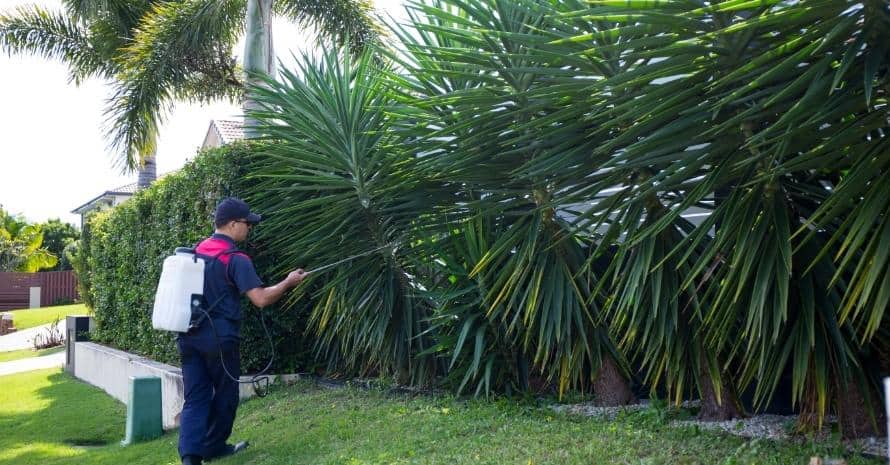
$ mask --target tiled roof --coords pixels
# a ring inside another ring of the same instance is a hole
[[[239,120],[234,120],[218,119],[213,121],[213,123],[221,139],[224,144],[230,143],[234,141],[244,139],[244,135],[243,122]]]
[[[113,194],[134,194],[138,189],[138,182],[133,182],[107,191],[102,195]]]
[[[99,195],[73,210],[72,213],[81,214],[91,209],[94,204],[104,198],[111,196],[133,196],[138,190],[138,181],[137,181],[105,191]],[[164,178],[168,175],[175,173],[180,170],[177,169],[166,172],[158,176],[158,179]]]

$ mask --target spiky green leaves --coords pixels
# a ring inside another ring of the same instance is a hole
[[[262,234],[269,244],[282,252],[282,269],[300,265],[313,268],[382,247],[378,251],[309,277],[315,304],[311,321],[318,338],[318,352],[335,368],[358,372],[383,372],[420,383],[429,381],[436,372],[432,358],[418,355],[430,347],[429,336],[424,335],[432,303],[422,296],[411,255],[417,240],[422,240],[423,211],[431,206],[424,179],[412,174],[413,158],[387,128],[392,124],[387,113],[393,102],[372,54],[366,52],[354,61],[349,55],[328,49],[318,60],[305,54],[296,71],[283,70],[281,82],[267,80],[263,85],[250,89],[261,109],[250,114],[259,122],[257,130],[270,143],[253,164],[258,190],[251,202],[270,215]]]

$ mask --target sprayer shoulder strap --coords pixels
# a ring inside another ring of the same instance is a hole
[[[232,286],[235,287],[234,283],[231,279],[229,275],[229,265],[231,262],[231,258],[230,256],[239,252],[237,248],[230,248],[232,249],[225,250],[211,257],[213,261],[218,261],[223,264],[224,268],[224,275],[227,283]],[[229,256],[229,260],[224,261],[220,258],[223,256]]]
[[[241,255],[248,258],[247,254],[236,247],[230,247],[217,252],[208,254],[208,253],[199,252],[198,248],[201,243],[195,245],[196,255],[203,257],[209,262],[218,261],[224,265],[224,273],[226,281],[230,285],[235,286],[235,283],[231,279],[229,275],[229,264],[231,261],[231,255]],[[214,239],[218,241],[220,239]],[[225,259],[222,257],[228,257]]]
[[[196,257],[199,257],[209,262],[218,261],[224,265],[223,273],[228,284],[234,287],[236,286],[229,277],[229,269],[228,265],[230,260],[224,261],[219,258],[236,253],[244,253],[233,247],[221,251],[214,254],[206,254],[198,252],[198,243],[194,248]],[[206,308],[203,314],[198,315],[194,322],[192,323],[193,327],[197,327],[201,325],[206,317],[210,318],[219,304],[225,297],[225,292],[223,292],[211,303],[205,299],[203,304]]]

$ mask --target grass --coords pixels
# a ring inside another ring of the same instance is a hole
[[[57,318],[61,320],[70,315],[85,315],[90,312],[84,304],[67,305],[32,309],[12,310],[14,326],[19,330],[31,328],[45,324],[52,323]]]
[[[96,441],[105,443],[121,439],[125,407],[98,389],[79,382],[57,369],[49,369],[0,377],[0,439],[0,464],[91,463],[83,458],[89,452],[67,445],[72,442]]]
[[[303,383],[291,387],[276,389],[266,398],[247,401],[240,409],[233,439],[249,439],[253,446],[243,453],[215,463],[222,465],[254,464],[291,465],[514,464],[518,465],[659,464],[709,464],[732,465],[806,464],[812,455],[839,457],[840,453],[829,446],[750,441],[696,430],[663,427],[650,412],[626,415],[612,422],[557,414],[546,409],[509,402],[462,401],[451,398],[418,398],[349,388],[330,390]],[[124,406],[94,388],[81,383],[54,369],[0,377],[0,456],[0,464],[34,465],[39,464],[177,464],[175,431],[157,440],[123,448],[117,444],[124,434]],[[848,458],[849,465],[877,465],[885,462],[854,456]],[[95,447],[74,447],[75,442],[106,445]]]
[[[45,356],[64,351],[64,346],[60,346],[41,350],[25,349],[12,351],[0,352],[0,363],[34,357]]]

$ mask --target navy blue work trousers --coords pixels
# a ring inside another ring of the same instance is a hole
[[[240,377],[240,362],[239,341],[228,339],[219,340],[197,336],[183,335],[177,340],[181,358],[185,398],[180,420],[179,453],[181,457],[192,455],[211,457],[218,455],[222,452],[231,433],[239,401],[239,385],[225,373],[221,360],[230,373],[236,379]]]

